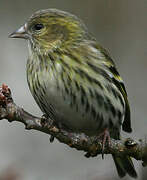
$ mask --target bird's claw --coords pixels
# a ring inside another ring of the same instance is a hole
[[[44,127],[46,125],[53,126],[54,122],[54,121],[45,114],[43,114],[41,118],[41,123]]]
[[[50,137],[50,142],[51,144],[54,140],[54,136],[52,134]]]
[[[47,115],[45,114],[43,114],[41,118],[41,122],[43,123],[44,122],[45,124],[46,120],[48,120],[49,119]],[[50,141],[51,144],[54,140],[54,136],[52,134],[49,139]],[[51,125],[53,125],[53,121],[50,120],[49,123]]]
[[[108,129],[107,128],[105,129],[104,130],[101,134],[97,136],[97,139],[102,138],[102,159],[104,159],[104,153],[106,142],[108,142],[108,148],[111,144],[111,139],[110,134]]]

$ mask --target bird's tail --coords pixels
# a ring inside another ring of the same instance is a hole
[[[115,163],[118,174],[121,179],[123,177],[127,174],[132,177],[135,178],[137,178],[137,174],[132,161],[130,157],[128,156],[119,157],[115,155],[112,155],[113,158]]]

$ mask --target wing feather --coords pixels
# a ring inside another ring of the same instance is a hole
[[[107,64],[106,62],[108,68],[113,75],[112,78],[111,76],[113,82],[119,90],[121,93],[124,99],[125,103],[125,114],[124,121],[122,127],[123,130],[127,132],[132,132],[131,123],[130,107],[129,105],[128,98],[124,83],[117,70],[115,64],[111,58],[108,51],[99,45],[97,44],[95,44],[94,47],[102,52],[103,56],[104,55],[106,59]]]

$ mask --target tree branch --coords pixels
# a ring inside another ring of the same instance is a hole
[[[50,119],[43,117],[42,118],[36,117],[30,114],[15,104],[12,98],[10,89],[5,85],[3,84],[1,88],[0,89],[0,120],[7,119],[9,122],[16,121],[20,122],[24,124],[26,129],[34,129],[45,133],[51,135],[51,137],[50,141],[53,141],[54,137],[58,139],[61,142],[68,145],[69,146],[78,150],[82,150],[86,152],[85,156],[88,158],[88,157],[92,157],[97,156],[97,155],[102,153],[102,143],[101,139],[96,139],[96,137],[89,137],[84,134],[80,134],[68,132],[62,129],[55,126]],[[147,166],[147,144],[146,139],[136,141],[130,138],[126,138],[128,139],[121,140],[117,140],[111,139],[111,144],[106,146],[104,150],[104,154],[116,154],[117,156],[121,156],[128,155],[131,157],[135,158],[137,160],[141,160],[143,166]]]

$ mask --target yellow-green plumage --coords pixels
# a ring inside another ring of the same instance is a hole
[[[106,128],[109,130],[111,138],[119,139],[121,127],[127,132],[131,132],[130,114],[130,110],[126,91],[122,79],[117,71],[114,63],[106,50],[99,45],[93,37],[93,36],[89,34],[84,24],[75,16],[65,12],[54,9],[50,9],[37,12],[30,17],[25,25],[18,31],[12,34],[12,37],[19,37],[28,39],[29,45],[29,56],[27,64],[27,78],[30,89],[37,103],[43,112],[48,116],[53,119],[56,124],[59,124],[68,131],[84,133],[90,136],[96,136],[103,132]],[[131,177],[136,177],[137,175],[131,160],[128,156],[122,158],[113,156],[120,177],[125,176],[127,172]]]

